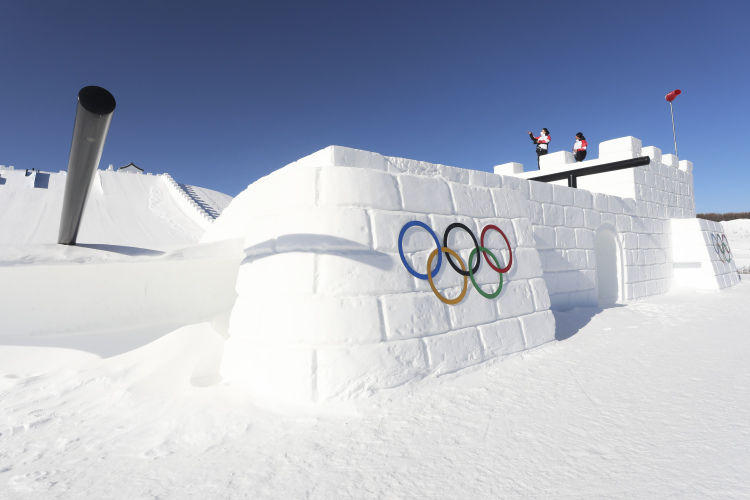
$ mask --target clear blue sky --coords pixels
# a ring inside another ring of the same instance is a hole
[[[750,2],[613,2],[389,1],[291,2],[51,1],[17,0],[0,4],[1,30],[0,163],[52,171],[66,169],[78,89],[97,84],[110,90],[118,102],[102,159],[102,166],[133,162],[154,173],[169,172],[180,182],[203,186],[235,195],[256,179],[300,157],[333,143],[421,160],[490,171],[495,164],[520,160],[529,170],[536,161],[526,130],[551,129],[553,151],[571,148],[575,132],[584,131],[596,155],[598,142],[630,134],[669,153],[673,148],[669,107],[663,95],[678,87],[684,91],[675,102],[679,156],[694,161],[697,211],[750,211],[750,147],[746,128],[750,82]]]

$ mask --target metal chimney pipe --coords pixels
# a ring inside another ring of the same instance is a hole
[[[114,97],[106,89],[96,86],[86,86],[79,91],[77,108],[69,160],[58,239],[58,244],[75,245],[83,212],[88,194],[101,157],[105,140],[116,104]]]

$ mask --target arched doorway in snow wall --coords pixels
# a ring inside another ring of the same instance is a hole
[[[622,256],[620,247],[618,243],[616,234],[613,228],[606,226],[602,226],[597,231],[595,244],[598,302],[599,306],[604,307],[610,306],[623,299],[622,288]]]

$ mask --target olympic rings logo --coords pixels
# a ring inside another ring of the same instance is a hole
[[[473,232],[465,225],[461,223],[451,223],[444,232],[442,246],[435,232],[423,222],[417,221],[410,221],[403,226],[399,234],[398,243],[399,255],[404,266],[408,272],[419,279],[428,281],[433,292],[439,300],[449,305],[459,304],[467,292],[469,278],[474,287],[484,298],[491,299],[497,297],[501,292],[503,284],[503,274],[509,271],[513,263],[513,257],[510,242],[501,229],[494,225],[488,225],[482,230],[479,243]],[[418,227],[427,231],[434,241],[437,248],[430,253],[427,262],[427,272],[423,274],[416,271],[410,266],[405,257],[403,250],[403,239],[408,229],[414,227]],[[463,286],[459,295],[454,298],[450,299],[441,294],[436,288],[433,279],[438,273],[443,263],[443,254],[445,254],[447,262],[459,275],[463,276]],[[470,253],[467,266],[457,252],[448,247],[448,236],[453,229],[461,229],[468,233],[474,244],[474,248]],[[481,252],[490,268],[499,273],[499,286],[493,293],[484,292],[476,281],[474,276],[479,270],[481,262],[479,255]],[[495,230],[502,236],[508,248],[509,258],[507,265],[501,268],[499,260],[484,244],[486,233],[491,230]],[[433,263],[437,256],[437,263],[433,269]],[[458,265],[453,261],[452,257],[456,259]]]
[[[714,248],[721,261],[728,263],[732,261],[732,255],[731,250],[729,246],[728,240],[725,234],[711,233],[711,241]]]

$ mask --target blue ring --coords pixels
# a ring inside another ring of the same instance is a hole
[[[436,276],[442,264],[442,250],[437,235],[433,232],[431,228],[424,223],[419,221],[410,221],[403,226],[399,234],[398,245],[399,255],[403,264],[409,273],[418,278],[426,281],[428,278],[427,274],[421,274],[415,271],[407,262],[403,252],[403,238],[407,230],[408,229],[413,226],[419,226],[426,230],[433,238],[438,249],[438,262],[431,274],[432,279]]]

